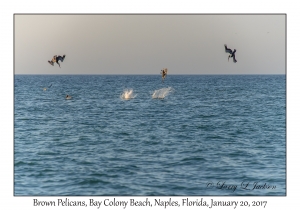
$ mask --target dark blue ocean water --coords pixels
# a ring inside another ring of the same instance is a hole
[[[14,82],[14,195],[142,195],[146,196],[159,195],[286,195],[286,75],[193,75],[189,76],[177,75],[168,75],[163,84],[159,75],[129,76],[97,75],[15,75]],[[120,97],[125,89],[132,89],[135,96],[132,100],[124,100]],[[156,99],[152,97],[153,92],[163,88],[167,93],[164,99]],[[67,94],[72,96],[71,100],[64,99]],[[49,89],[42,89],[53,84]]]

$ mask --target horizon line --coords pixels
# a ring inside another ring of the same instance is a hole
[[[14,74],[14,76],[17,75],[47,75],[52,76],[50,75],[62,76],[66,76],[87,75],[104,76],[156,76],[154,75],[158,76],[161,74],[30,74],[30,73],[28,74],[24,73],[26,74],[20,73],[22,74]],[[218,75],[254,75],[288,75],[285,73],[275,73],[253,74],[248,73],[242,74],[234,74],[228,73],[230,74],[172,74],[168,74],[168,76],[196,76],[194,75],[198,76],[213,75],[219,76]]]

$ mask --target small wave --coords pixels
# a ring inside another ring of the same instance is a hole
[[[168,95],[170,95],[168,94],[174,90],[170,87],[167,88],[164,88],[157,90],[154,91],[152,95],[152,98],[155,99],[162,99],[166,97]]]
[[[133,90],[134,89],[125,89],[120,97],[121,97],[121,99],[127,100],[132,99],[136,97],[136,95],[134,95]]]

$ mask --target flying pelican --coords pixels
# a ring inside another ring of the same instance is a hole
[[[233,58],[233,62],[236,63],[237,61],[235,58],[235,54],[236,50],[235,48],[233,52],[229,47],[228,49],[226,44],[224,45],[225,47],[225,51],[226,53],[230,53],[229,57],[228,55],[228,60],[229,62],[229,58],[232,57]]]
[[[62,56],[58,55],[60,56],[55,55],[55,57],[54,55],[51,61],[48,60],[48,63],[52,65],[53,67],[55,62],[56,63],[59,65],[60,68],[60,63],[57,61],[59,61],[63,62],[65,58],[65,55]]]
[[[162,82],[164,82],[164,80],[167,74],[168,69],[167,68],[163,68],[161,71],[162,77]]]

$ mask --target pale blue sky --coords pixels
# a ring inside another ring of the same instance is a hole
[[[286,28],[285,15],[204,15],[199,14],[193,15],[98,15],[25,15],[15,14],[14,18],[15,26],[15,74],[159,74],[161,69],[165,67],[169,68],[169,74],[285,74],[286,48]],[[237,64],[227,60],[228,55],[224,50],[224,44],[237,50],[236,54]],[[55,54],[60,55],[66,54],[66,58],[59,68],[56,64],[52,66],[47,63]]]

